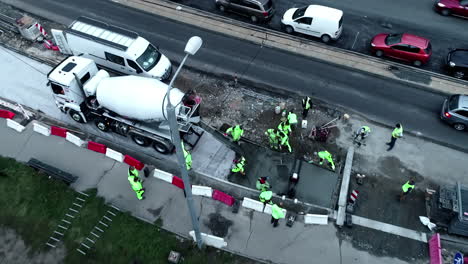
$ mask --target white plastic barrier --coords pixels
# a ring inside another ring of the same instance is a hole
[[[211,187],[204,186],[192,185],[192,193],[193,195],[197,195],[209,197],[211,198],[212,197],[212,193],[213,191]]]
[[[7,126],[21,133],[21,132],[26,128],[15,121],[10,119],[6,119]]]
[[[327,225],[328,223],[328,215],[309,214],[308,214],[307,213],[304,217],[304,223],[307,224],[312,224]]]
[[[50,136],[51,134],[50,127],[48,127],[36,122],[34,122],[33,125],[33,130],[36,132],[46,136]]]
[[[164,171],[157,169],[155,169],[154,172],[153,176],[156,178],[163,180],[167,182],[172,183],[172,181],[173,175]]]
[[[79,147],[81,147],[85,145],[85,141],[84,141],[77,136],[72,134],[73,133],[67,132],[66,133],[66,140],[70,142]]]
[[[120,162],[123,162],[124,158],[124,155],[121,153],[107,147],[105,155],[108,157]]]
[[[226,247],[227,245],[227,243],[223,238],[211,235],[205,234],[206,233],[201,233],[202,239],[204,244],[218,248]],[[196,241],[195,234],[195,233],[193,230],[189,232],[189,234],[195,242]]]
[[[267,203],[264,209],[263,212],[264,213],[271,215],[272,213],[272,205],[268,204]],[[284,214],[285,216],[287,212],[287,210],[283,208],[282,210]]]
[[[263,209],[264,205],[262,202],[258,201],[245,197],[244,198],[242,204],[242,206],[248,208],[248,209],[252,209],[256,211],[263,212]]]

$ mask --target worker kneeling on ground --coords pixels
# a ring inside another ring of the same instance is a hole
[[[272,215],[271,222],[273,225],[273,227],[277,227],[278,225],[279,219],[284,218],[285,218],[285,213],[283,212],[283,208],[280,207],[284,205],[281,202],[280,205],[274,204],[271,209],[272,211]]]
[[[190,152],[185,149],[184,144],[182,141],[181,145],[182,143],[182,149],[183,151],[186,164],[187,171],[188,170],[190,170],[192,166],[192,157]]]
[[[235,142],[239,142],[239,141],[242,136],[244,132],[240,125],[236,125],[236,126],[228,128],[226,131],[227,136],[228,135],[230,134],[232,137],[232,141]]]
[[[235,173],[239,172],[243,175],[245,175],[245,168],[244,168],[246,161],[244,157],[242,155],[241,158],[237,160],[234,160],[234,164],[232,169],[230,170]]]
[[[256,182],[256,189],[263,192],[269,190],[271,187],[266,177],[259,177]]]
[[[269,204],[273,204],[271,200],[273,196],[273,192],[272,191],[264,190],[260,193],[259,198],[259,199],[262,203],[267,204],[267,203]]]
[[[355,138],[354,137],[355,141],[359,137],[360,137],[362,141],[363,140],[369,135],[371,131],[370,127],[366,126],[363,126],[361,127],[356,131]]]
[[[269,138],[270,148],[274,149],[278,149],[278,137],[277,132],[273,129],[268,129],[265,133]]]
[[[278,128],[278,133],[284,132],[287,136],[291,131],[292,133],[291,127],[288,120],[282,122],[278,125],[277,130]]]
[[[318,155],[320,159],[319,161],[319,165],[322,165],[325,160],[329,163],[332,169],[335,170],[335,165],[333,161],[331,153],[325,150],[323,151],[318,152]]]

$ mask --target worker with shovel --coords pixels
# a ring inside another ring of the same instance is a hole
[[[270,147],[273,149],[278,149],[278,137],[277,132],[273,129],[268,129],[265,133],[269,138]]]
[[[288,147],[289,152],[292,152],[292,149],[289,143],[289,137],[287,133],[283,131],[281,131],[278,133],[280,137],[280,149],[285,146]]]
[[[325,160],[329,163],[333,171],[334,169],[335,171],[335,165],[333,161],[331,153],[325,150],[323,151],[318,152],[319,160],[319,165],[322,165]]]

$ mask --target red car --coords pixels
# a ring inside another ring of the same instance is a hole
[[[454,15],[468,17],[468,0],[438,0],[437,2],[436,0],[434,7],[436,11],[445,16],[451,15],[452,14]]]
[[[432,53],[431,44],[429,40],[421,37],[405,33],[403,34],[389,34],[383,33],[377,35],[372,39],[371,48],[377,57],[385,56],[394,58],[413,63],[416,66],[420,66],[428,62]]]

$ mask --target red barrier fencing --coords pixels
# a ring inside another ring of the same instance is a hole
[[[0,118],[13,119],[13,118],[15,115],[16,114],[12,112],[7,110],[1,109],[0,110]]]
[[[212,197],[215,200],[221,201],[222,202],[228,205],[228,206],[232,206],[233,205],[235,201],[234,197],[231,196],[218,190],[213,190]]]
[[[86,147],[90,150],[104,154],[106,153],[107,147],[104,145],[96,142],[90,141],[88,141],[88,146]]]
[[[429,245],[430,264],[441,264],[444,262],[442,261],[441,248],[440,236],[437,232],[436,234],[432,236],[428,243]]]
[[[138,170],[139,170],[143,169],[144,165],[142,162],[128,155],[125,155],[123,161],[128,164],[128,165],[133,166]]]
[[[174,175],[172,178],[172,184],[182,189],[184,189],[184,183],[182,179],[177,176]]]
[[[53,135],[61,137],[66,138],[66,135],[67,129],[59,127],[53,126],[51,126],[51,135]]]

